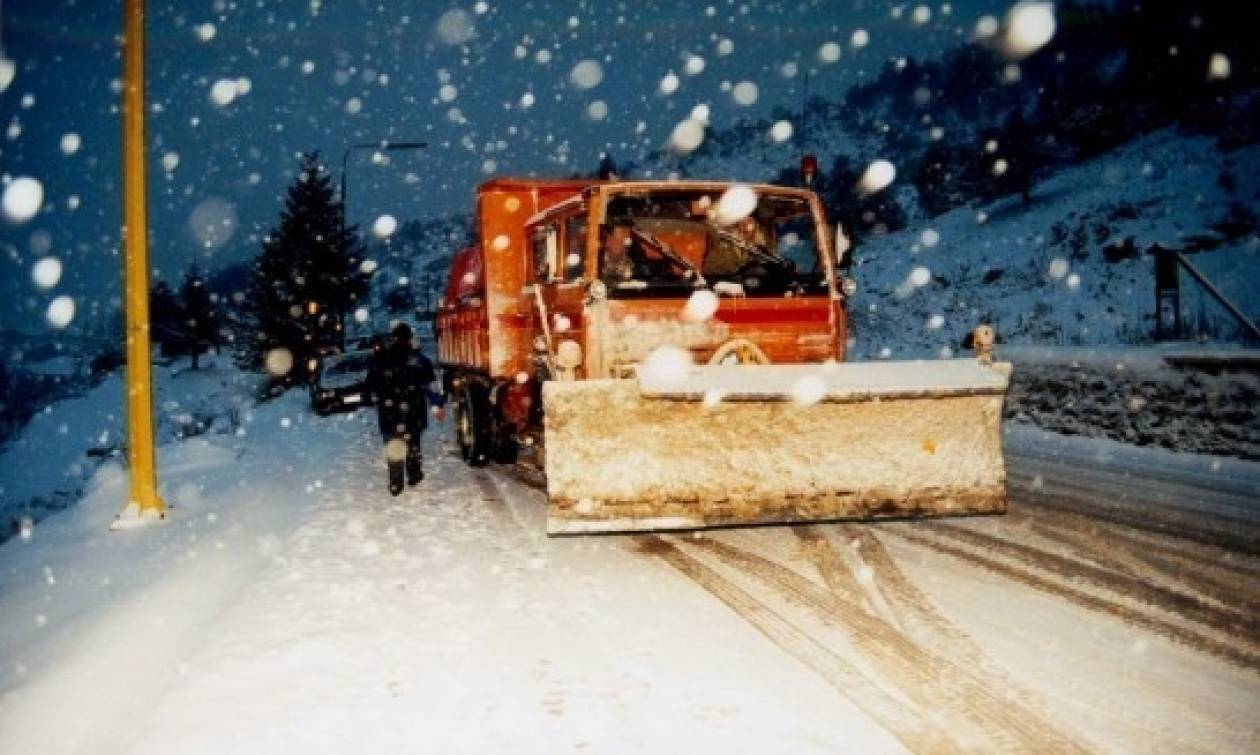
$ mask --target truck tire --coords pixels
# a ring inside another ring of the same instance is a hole
[[[477,384],[466,381],[459,392],[456,407],[455,423],[457,438],[462,458],[471,466],[484,466],[490,459],[491,448],[489,406],[484,388]]]

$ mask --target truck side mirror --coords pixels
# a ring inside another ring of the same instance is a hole
[[[845,233],[843,224],[837,222],[835,233],[835,258],[839,267],[843,268],[847,268],[849,264],[848,254],[851,248],[851,242],[849,238]]]

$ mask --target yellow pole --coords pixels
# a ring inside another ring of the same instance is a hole
[[[123,223],[127,368],[126,372],[130,490],[127,504],[111,527],[116,529],[164,518],[166,506],[157,493],[152,408],[152,385],[150,341],[147,232],[147,194],[145,154],[145,83],[144,0],[124,0],[125,20],[123,94]]]

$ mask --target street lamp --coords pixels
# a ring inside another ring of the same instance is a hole
[[[348,215],[347,178],[349,157],[353,151],[370,149],[380,151],[416,150],[426,148],[428,143],[422,142],[391,142],[384,140],[373,143],[358,143],[348,146],[344,151],[340,187],[340,196],[342,204],[342,228],[344,232]]]
[[[342,205],[341,226],[343,237],[347,226],[348,208],[348,177],[349,158],[352,152],[357,150],[396,151],[425,149],[428,143],[418,141],[396,142],[382,140],[374,143],[359,143],[348,145],[343,154],[342,169],[340,187],[340,196]],[[337,329],[339,337],[344,345],[345,332],[340,314],[337,319]]]

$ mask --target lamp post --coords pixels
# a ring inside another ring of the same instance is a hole
[[[390,151],[415,150],[427,148],[427,143],[418,141],[394,142],[383,140],[375,143],[360,143],[352,144],[346,148],[343,154],[342,169],[340,185],[340,195],[342,206],[342,216],[341,221],[343,236],[347,226],[348,208],[348,178],[349,159],[353,151],[370,149],[383,152]],[[339,319],[339,326],[340,336],[344,340],[346,332]]]
[[[427,148],[427,142],[391,142],[383,140],[375,143],[357,143],[349,146],[344,150],[340,186],[340,196],[342,204],[342,227],[344,231],[348,214],[348,183],[347,179],[350,155],[357,150],[397,151],[406,150],[417,150]]]

